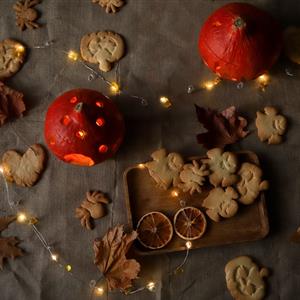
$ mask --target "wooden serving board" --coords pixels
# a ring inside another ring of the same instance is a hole
[[[173,223],[173,218],[177,210],[185,206],[193,206],[204,210],[201,206],[202,201],[206,198],[212,186],[208,185],[204,188],[201,194],[195,192],[192,196],[188,193],[184,193],[179,190],[178,198],[171,195],[174,189],[164,190],[159,188],[148,172],[147,168],[142,168],[137,165],[126,170],[124,174],[124,180],[128,222],[131,227],[135,230],[138,220],[144,215],[152,211],[159,211],[167,215]],[[207,217],[207,229],[204,235],[199,239],[192,242],[192,249],[198,248],[221,245],[258,240],[263,238],[269,233],[269,225],[264,193],[261,193],[257,200],[251,205],[247,206],[240,204],[238,213],[233,218],[225,219],[218,223],[214,222]],[[162,249],[155,250],[151,250],[144,247],[137,241],[135,244],[136,250],[140,255],[152,255],[185,250],[185,241],[178,237],[174,232],[171,242]],[[251,162],[259,165],[259,161],[257,155],[252,152],[238,152],[239,162]],[[194,157],[190,159],[200,160],[200,157]]]

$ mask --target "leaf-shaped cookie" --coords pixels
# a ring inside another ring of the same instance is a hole
[[[44,168],[44,164],[46,156],[45,152],[42,146],[37,144],[34,144],[26,151],[24,155],[20,155],[17,151],[11,150],[5,152],[2,158],[2,165],[4,173],[6,180],[13,182],[20,186],[27,187],[31,187],[36,183],[40,176]]]
[[[11,258],[15,258],[23,255],[23,253],[21,249],[16,246],[19,242],[17,238],[15,237],[1,237],[0,235],[0,268],[2,271],[3,267],[4,259]],[[10,223],[12,223],[17,218],[14,216],[3,216],[5,217],[0,217],[0,233],[8,227]]]
[[[137,277],[140,270],[140,265],[135,259],[127,259],[126,255],[130,248],[133,242],[137,237],[137,233],[134,231],[128,234],[124,233],[123,225],[119,225],[109,230],[102,239],[103,240],[98,239],[94,241],[95,263],[106,279],[109,290],[119,289],[124,291],[133,285],[131,281]]]
[[[238,115],[234,106],[230,107],[226,109],[220,113],[212,109],[196,106],[195,104],[198,121],[203,124],[204,128],[208,131],[197,135],[198,143],[203,145],[205,148],[210,149],[216,147],[224,148],[226,144],[227,145],[232,144],[243,138],[247,136],[249,132],[246,131],[247,123],[246,119]]]

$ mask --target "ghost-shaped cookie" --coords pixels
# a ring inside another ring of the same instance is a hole
[[[104,72],[110,71],[113,63],[121,59],[125,51],[125,47],[124,42],[121,36],[115,33],[107,31],[102,31],[100,32],[96,32],[85,35],[81,40],[81,44],[80,46],[82,58],[86,61],[92,63],[99,64],[99,69]]]
[[[287,127],[287,121],[285,117],[281,115],[279,115],[277,109],[273,107],[269,106],[264,108],[264,112],[258,111],[256,121],[257,133],[259,138],[262,142],[266,141],[270,144],[278,144],[282,142],[282,136],[285,132]]]
[[[268,276],[270,274],[266,268],[259,269],[257,265],[252,261],[250,257],[245,256],[241,256],[233,259],[226,264],[225,268],[225,272],[227,287],[230,293],[235,300],[260,300],[264,298],[265,294],[265,283],[263,278]]]
[[[233,153],[229,152],[225,152],[220,148],[215,148],[207,151],[207,159],[203,159],[202,161],[209,166],[211,173],[209,177],[210,183],[216,187],[217,186],[221,185],[222,187],[226,187],[232,185],[238,181],[238,177],[235,173],[238,167],[238,161],[237,156]]]
[[[176,153],[169,153],[168,155],[166,149],[159,149],[152,154],[153,161],[145,163],[145,166],[149,169],[149,173],[158,185],[160,187],[166,190],[172,185],[177,186],[179,182],[179,174],[183,167],[184,161],[180,154]]]
[[[253,164],[247,162],[243,163],[238,173],[240,177],[240,181],[237,184],[237,189],[240,194],[238,201],[246,205],[252,204],[256,199],[261,191],[267,190],[269,186],[268,181],[262,179],[263,172],[259,167]]]
[[[216,222],[221,221],[221,217],[228,218],[233,217],[237,213],[238,209],[238,204],[235,200],[238,196],[237,192],[231,187],[227,187],[225,191],[222,187],[218,187],[211,190],[208,196],[203,201],[202,206],[207,209],[206,212],[209,218]]]

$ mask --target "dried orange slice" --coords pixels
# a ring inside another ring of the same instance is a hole
[[[165,246],[169,243],[172,238],[173,234],[173,227],[171,222],[167,216],[162,213],[158,212],[150,212],[142,217],[139,221],[137,225],[138,241],[145,247],[151,249],[159,249]]]
[[[177,235],[181,238],[185,240],[194,240],[199,238],[205,233],[207,223],[204,215],[198,208],[192,207],[186,207],[181,209],[175,214],[174,219],[174,228]]]

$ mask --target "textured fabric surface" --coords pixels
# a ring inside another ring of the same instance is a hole
[[[156,300],[218,300],[231,299],[226,287],[224,276],[224,268],[227,261],[238,255],[251,255],[254,259],[272,270],[272,275],[268,280],[268,299],[294,300],[299,298],[300,288],[300,263],[299,246],[288,242],[289,235],[300,225],[299,202],[299,179],[300,171],[299,140],[300,98],[299,71],[296,77],[288,77],[285,73],[286,62],[282,61],[271,72],[271,83],[265,93],[260,92],[254,82],[249,82],[240,91],[233,83],[223,82],[211,92],[204,91],[188,95],[185,90],[189,84],[196,84],[214,77],[201,62],[197,52],[197,40],[200,26],[213,10],[230,1],[186,0],[129,0],[117,15],[108,15],[97,5],[88,0],[45,0],[37,7],[41,14],[39,21],[43,26],[35,31],[27,30],[22,34],[16,26],[12,6],[15,0],[0,0],[0,39],[11,37],[23,42],[29,49],[27,61],[21,71],[6,83],[12,87],[25,93],[28,110],[25,117],[0,128],[0,153],[11,148],[23,151],[34,142],[43,142],[43,121],[47,107],[56,96],[71,88],[82,87],[97,89],[109,95],[108,87],[100,80],[88,81],[89,72],[80,65],[67,61],[64,51],[79,49],[80,38],[86,33],[101,30],[112,30],[121,34],[126,41],[127,53],[120,63],[120,75],[122,87],[129,94],[140,95],[148,99],[148,106],[141,105],[138,100],[125,95],[114,98],[126,118],[127,136],[116,158],[89,169],[64,164],[49,154],[47,168],[42,178],[35,187],[28,189],[9,187],[11,199],[20,202],[20,209],[36,215],[40,220],[38,227],[65,262],[73,265],[74,277],[70,276],[49,259],[49,255],[30,228],[24,225],[14,224],[3,234],[18,236],[22,241],[21,246],[27,252],[24,257],[9,261],[0,273],[0,300],[56,300],[89,299],[89,281],[99,277],[99,272],[93,264],[92,240],[104,234],[111,224],[126,223],[122,173],[128,166],[148,159],[150,152],[162,146],[186,156],[204,154],[204,149],[196,143],[195,136],[200,129],[194,110],[194,103],[221,110],[233,104],[251,121],[249,128],[254,131],[255,112],[267,105],[276,105],[286,114],[290,124],[286,142],[278,146],[269,146],[260,142],[254,133],[232,149],[245,149],[257,152],[261,159],[267,176],[271,183],[271,188],[267,195],[271,229],[268,237],[261,241],[192,251],[183,274],[170,278],[165,275],[183,260],[183,253],[152,257],[143,261],[141,280],[154,280],[160,283],[156,293],[145,292],[131,296],[130,299]],[[112,199],[109,215],[98,222],[94,231],[85,231],[74,216],[74,211],[88,189],[99,189],[109,194]],[[300,2],[290,0],[258,0],[250,2],[271,12],[285,25],[298,23],[300,11]],[[0,207],[2,215],[9,211],[5,195],[3,181],[1,181]],[[158,100],[159,95],[167,95],[174,103],[170,109],[162,108]],[[51,47],[40,49],[34,48],[49,40],[56,41]],[[128,299],[116,293],[108,295],[107,299]],[[112,81],[116,76],[114,70],[104,75]]]

